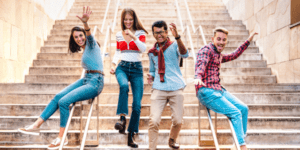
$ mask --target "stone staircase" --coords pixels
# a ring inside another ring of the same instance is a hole
[[[74,25],[82,25],[75,16],[82,13],[82,5],[90,5],[94,14],[88,24],[92,27],[96,26],[101,27],[107,0],[76,0],[66,20],[56,21],[52,31],[33,64],[25,78],[25,83],[0,84],[0,140],[0,149],[44,149],[57,135],[59,131],[59,113],[57,112],[41,126],[41,136],[35,136],[18,133],[16,129],[33,123],[53,97],[66,86],[80,78],[82,70],[80,65],[81,53],[68,54],[67,48],[70,30]],[[283,149],[299,149],[300,128],[300,84],[277,84],[275,76],[271,74],[271,69],[267,68],[267,64],[253,41],[244,54],[236,60],[222,64],[221,75],[222,85],[249,106],[248,135],[246,139],[249,149]],[[229,30],[229,42],[224,52],[229,53],[236,49],[250,35],[241,21],[232,20],[221,0],[187,0],[195,26],[202,25],[208,43],[212,35],[212,30],[217,26],[223,26]],[[100,97],[100,139],[98,147],[88,147],[84,149],[116,149],[120,150],[127,149],[127,136],[119,134],[113,127],[119,117],[115,115],[118,99],[119,87],[114,76],[109,74],[110,65],[115,49],[115,45],[111,44],[111,50],[107,49],[109,56],[104,58],[105,85]],[[123,7],[131,7],[135,9],[143,24],[149,33],[146,38],[147,48],[151,48],[155,41],[152,35],[151,26],[154,21],[161,19],[168,23],[175,22],[180,30],[175,4],[170,0],[132,0],[123,2],[119,10],[116,28],[112,36],[112,43],[115,43],[115,33],[121,30],[119,19]],[[184,91],[185,100],[184,109],[184,123],[178,141],[181,145],[181,149],[212,149],[207,147],[198,148],[198,101],[195,95],[195,90],[191,81],[194,74],[193,57],[184,60],[184,66],[181,70],[187,82],[187,86]],[[148,128],[150,109],[151,86],[145,84],[141,111],[140,132],[137,138],[140,149],[148,149]],[[218,115],[218,139],[222,149],[230,149],[233,142],[226,116]],[[162,116],[159,137],[159,149],[168,149],[167,142],[171,121],[171,112],[168,105]],[[65,149],[79,149],[79,106],[76,107],[68,135],[69,145]],[[207,119],[204,115],[201,121],[202,133],[202,139],[212,139]],[[89,132],[87,139],[96,139],[96,117],[92,117]],[[148,74],[149,66],[147,54],[143,53],[143,59],[144,75]],[[180,2],[180,6],[185,24],[189,25],[188,17],[184,16],[185,10],[184,3]],[[105,35],[98,32],[96,37],[102,46]],[[113,20],[114,10],[112,5],[106,22]],[[131,110],[132,95],[130,91],[129,100],[129,114]],[[84,115],[87,116],[88,105],[84,105]],[[192,34],[195,47],[197,34]],[[170,32],[169,36],[174,40]],[[95,110],[92,116],[96,116]]]

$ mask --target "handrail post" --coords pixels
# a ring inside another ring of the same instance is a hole
[[[228,119],[229,123],[233,138],[234,139],[235,145],[237,149],[237,150],[241,150],[240,147],[239,142],[238,142],[236,134],[231,121],[228,117]]]
[[[114,16],[114,20],[112,26],[112,32],[113,32],[115,27],[117,14],[120,1],[121,0],[117,0],[117,3]]]
[[[184,31],[181,15],[180,12],[180,9],[178,4],[178,0],[175,0],[175,4],[177,9],[177,14],[179,18],[180,23],[182,31],[183,33]]]
[[[196,32],[192,18],[190,12],[189,7],[186,0],[184,0],[187,11],[189,18],[189,19],[191,23],[192,28],[194,33]]]
[[[86,138],[89,125],[91,117],[91,116],[93,109],[93,103],[95,98],[93,98],[90,108],[90,109],[87,120],[85,128],[84,133],[81,144],[80,149],[81,150],[83,150],[85,145]]]
[[[76,103],[73,103],[70,114],[69,115],[69,116],[66,127],[65,126],[65,130],[63,136],[61,140],[61,143],[59,147],[59,150],[63,150],[62,149],[64,145],[65,144],[63,144],[67,135],[67,132],[69,128],[70,124],[72,118]]]
[[[109,7],[110,3],[110,0],[108,0],[108,1],[105,13],[104,18],[102,23],[101,32],[102,34],[103,32],[103,31],[106,19]]]
[[[214,142],[216,149],[216,150],[220,150],[219,147],[219,146],[216,133],[214,128],[213,125],[211,117],[210,112],[208,108],[206,108],[209,122],[211,130],[211,132],[213,136]]]

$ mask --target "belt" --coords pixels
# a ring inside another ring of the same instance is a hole
[[[85,73],[99,73],[103,75],[104,77],[104,73],[102,71],[98,70],[86,70]]]

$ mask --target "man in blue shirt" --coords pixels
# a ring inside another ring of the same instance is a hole
[[[150,49],[148,54],[150,63],[148,78],[148,84],[151,84],[153,82],[151,98],[150,120],[149,127],[149,146],[150,150],[155,150],[157,145],[158,132],[161,119],[161,115],[165,106],[169,102],[170,107],[172,112],[172,124],[170,132],[169,142],[169,146],[174,149],[179,149],[179,144],[176,143],[176,139],[178,136],[181,128],[183,115],[183,99],[184,101],[183,90],[186,85],[182,76],[179,65],[180,57],[187,58],[189,54],[182,41],[181,40],[174,23],[169,24],[171,25],[170,29],[176,41],[172,42],[168,37],[168,29],[167,25],[165,21],[155,21],[152,26],[152,31],[154,36],[157,41],[152,49]]]

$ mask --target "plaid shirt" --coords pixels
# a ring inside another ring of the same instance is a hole
[[[250,43],[248,40],[233,52],[229,54],[222,54],[218,52],[215,46],[211,43],[205,46],[198,51],[197,56],[197,60],[195,66],[195,79],[201,79],[204,84],[205,84],[207,88],[211,88],[217,90],[221,90],[222,92],[222,88],[220,82],[220,73],[221,63],[227,62],[233,60],[237,58],[246,50]],[[203,87],[199,85],[196,85],[196,93],[198,93],[199,88]]]

